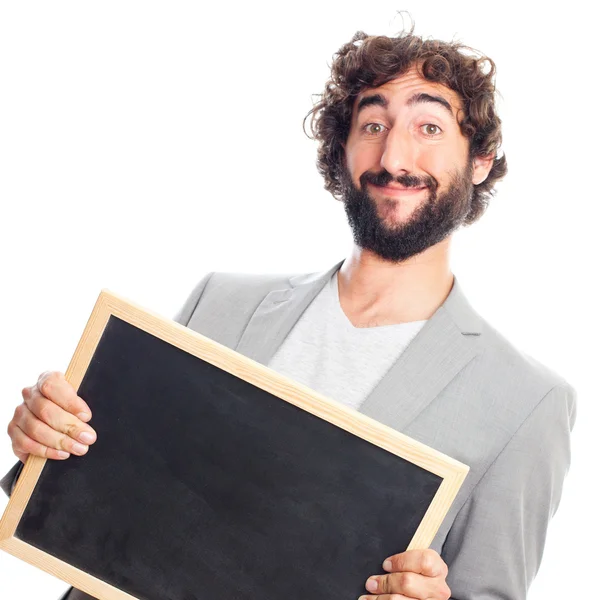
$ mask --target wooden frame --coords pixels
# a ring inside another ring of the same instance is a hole
[[[66,372],[67,380],[78,389],[109,319],[113,315],[174,346],[277,396],[283,400],[294,405],[415,464],[441,477],[443,480],[408,548],[427,548],[433,539],[468,472],[468,467],[366,416],[325,397],[304,386],[293,381],[183,326],[148,311],[107,291],[103,291],[100,295]],[[0,548],[98,598],[113,600],[133,599],[134,597],[26,543],[15,536],[15,532],[46,462],[40,457],[30,457],[27,462],[19,479],[0,523]]]

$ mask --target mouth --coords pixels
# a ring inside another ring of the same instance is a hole
[[[369,183],[368,185],[372,187],[375,190],[386,195],[387,196],[399,198],[408,198],[414,196],[427,189],[427,186],[417,187],[406,187],[395,185],[391,185],[381,186]]]

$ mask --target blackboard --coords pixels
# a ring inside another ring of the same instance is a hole
[[[64,580],[98,597],[160,600],[285,598],[299,600],[315,595],[326,599],[355,598],[364,593],[364,584],[369,575],[380,573],[382,559],[409,548],[426,517],[436,498],[446,496],[446,511],[467,470],[450,459],[438,473],[350,431],[353,419],[370,420],[330,401],[328,406],[343,413],[342,427],[315,413],[315,406],[300,406],[249,380],[247,368],[280,382],[268,369],[215,344],[213,350],[241,363],[228,370],[216,365],[212,354],[202,358],[164,339],[165,326],[182,335],[178,325],[161,322],[157,331],[113,310],[108,313],[92,350],[88,347],[89,357],[77,391],[91,407],[98,440],[86,455],[63,461],[45,461],[11,536],[33,552],[71,567]],[[454,492],[441,490],[452,479]]]

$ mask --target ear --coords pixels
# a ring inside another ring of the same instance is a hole
[[[476,185],[480,184],[485,181],[493,165],[495,155],[491,154],[484,157],[476,156],[473,160],[473,172],[472,183]]]

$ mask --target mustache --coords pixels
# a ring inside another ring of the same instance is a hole
[[[385,186],[393,182],[396,182],[405,187],[410,188],[415,188],[426,187],[434,191],[438,188],[438,182],[433,177],[429,176],[417,177],[419,176],[405,174],[395,177],[385,170],[375,173],[371,171],[366,171],[361,175],[359,179],[363,191],[367,183],[379,186]]]

